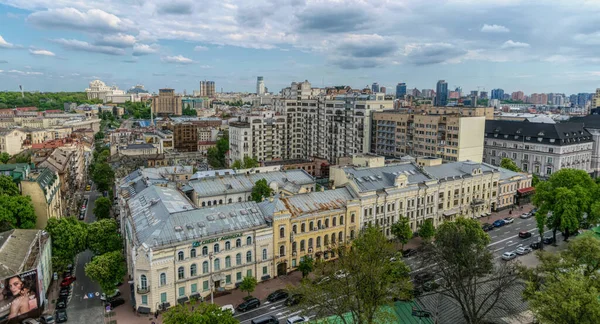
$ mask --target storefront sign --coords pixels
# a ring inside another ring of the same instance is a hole
[[[215,238],[202,241],[197,241],[192,243],[192,245],[193,247],[197,247],[208,244],[220,241],[228,240],[240,237],[242,236],[242,233],[238,233],[236,234],[235,234],[224,236],[220,238]]]

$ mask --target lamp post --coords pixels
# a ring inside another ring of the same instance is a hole
[[[210,292],[211,304],[214,304],[213,295],[213,281],[212,266],[213,252],[209,253],[209,286]]]

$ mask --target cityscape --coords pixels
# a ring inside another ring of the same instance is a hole
[[[596,277],[600,255],[600,86],[595,69],[596,26],[593,14],[600,8],[592,2],[554,3],[443,1],[428,3],[356,1],[290,1],[212,2],[201,5],[185,1],[50,3],[35,0],[30,3],[2,2],[0,8],[4,29],[0,28],[0,284],[0,323],[179,324],[411,323],[484,324],[540,323],[545,324],[597,323],[600,312],[600,283]],[[536,12],[548,19],[534,19],[523,12]]]

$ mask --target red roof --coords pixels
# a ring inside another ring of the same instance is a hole
[[[518,189],[517,192],[521,194],[525,194],[528,193],[533,192],[535,191],[535,187],[528,187],[526,188]]]
[[[36,111],[38,110],[37,107],[17,107],[19,108],[15,108],[15,110],[20,111]]]
[[[54,109],[56,110],[46,110],[45,113],[64,113],[64,111],[62,110],[58,110]]]

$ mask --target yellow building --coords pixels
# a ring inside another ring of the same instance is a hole
[[[528,199],[527,197],[536,192],[532,186],[532,175],[528,173],[521,173],[515,172],[502,168],[498,168],[500,172],[498,195],[498,198],[493,210],[499,210],[507,208]]]
[[[41,229],[45,228],[48,221],[51,217],[59,218],[63,216],[62,198],[60,188],[60,181],[57,173],[47,168],[39,168],[31,171],[20,183],[21,191],[23,196],[30,196],[32,201],[37,219],[36,228]]]

